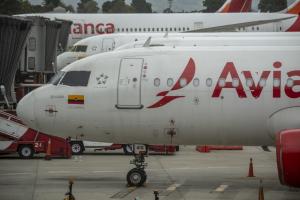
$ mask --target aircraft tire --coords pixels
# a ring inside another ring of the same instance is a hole
[[[145,182],[147,178],[146,172],[144,170],[136,168],[134,168],[130,170],[127,175],[127,180],[128,186],[134,186],[138,187],[142,186]]]
[[[80,141],[71,141],[70,143],[71,147],[72,155],[81,155],[84,151],[84,147],[82,142]]]
[[[25,159],[29,159],[33,157],[34,153],[34,151],[31,145],[21,145],[18,150],[18,153],[21,158]]]

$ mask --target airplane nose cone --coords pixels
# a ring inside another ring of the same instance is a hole
[[[35,99],[34,92],[31,92],[22,98],[20,102],[18,103],[16,111],[17,112],[17,116],[28,126],[31,128],[36,129],[36,121],[34,111],[34,103]]]

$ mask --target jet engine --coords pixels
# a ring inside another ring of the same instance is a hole
[[[288,130],[284,130],[277,134],[276,141],[276,149],[277,161],[278,171],[279,177],[281,184],[293,187],[300,187],[300,129],[292,129]]]

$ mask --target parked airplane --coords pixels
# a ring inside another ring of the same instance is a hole
[[[96,54],[114,50],[114,49],[124,45],[123,48],[127,48],[131,45],[138,46],[142,46],[149,37],[153,39],[151,44],[159,42],[155,39],[168,37],[160,41],[161,45],[191,46],[196,45],[212,46],[213,45],[248,45],[251,41],[253,45],[259,45],[263,44],[268,45],[297,45],[300,37],[300,33],[297,32],[288,34],[288,36],[284,33],[276,33],[268,32],[264,33],[260,32],[240,33],[234,32],[236,33],[172,33],[168,34],[156,33],[138,33],[126,34],[100,35],[86,38],[74,44],[70,51],[64,52],[57,57],[57,66],[58,70],[75,61],[83,58],[89,56]],[[240,38],[248,36],[249,40]],[[136,41],[138,43],[131,43]]]
[[[40,16],[53,19],[55,18],[73,21],[69,38],[69,44],[70,46],[81,39],[95,35],[98,35],[114,33],[128,33],[149,32],[153,33],[162,32],[206,32],[235,31],[266,32],[294,32],[300,30],[300,18],[298,15],[273,13],[180,13],[166,14],[162,13],[142,14],[72,14],[68,13],[64,14],[54,13],[43,13],[39,14],[24,14],[20,16]]]
[[[223,46],[209,47],[161,47],[141,48],[117,51],[94,55],[71,64],[58,73],[52,82],[35,90],[24,97],[18,104],[17,113],[26,124],[37,130],[64,137],[81,135],[87,140],[117,143],[156,144],[176,144],[193,145],[198,144],[271,146],[277,144],[277,154],[279,174],[282,183],[291,186],[300,187],[300,159],[300,110],[299,103],[300,93],[299,46]],[[133,161],[136,167],[128,172],[127,177],[128,185],[141,186],[147,179],[143,154],[138,154]],[[138,144],[135,150],[146,147]]]
[[[220,13],[226,13],[243,12],[251,12],[252,0],[227,0],[223,5],[217,12]]]
[[[174,48],[182,46],[191,46],[189,47],[196,46],[300,46],[300,38],[286,37],[272,37],[267,37],[215,37],[211,38],[207,37],[178,37],[160,38],[156,38],[152,39],[150,38],[146,41],[138,41],[126,44],[119,47],[114,50],[122,50],[127,49],[144,47],[161,46],[170,46]]]

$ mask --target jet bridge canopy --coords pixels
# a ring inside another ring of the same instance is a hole
[[[0,15],[0,85],[3,85],[0,95],[0,102],[4,102],[6,95],[8,102],[15,102],[14,91],[13,92],[14,79],[18,66],[19,59],[27,37],[29,32],[32,25],[32,21],[27,19],[23,19],[23,18]],[[6,92],[5,95],[1,93]],[[3,89],[5,87],[5,91]]]

